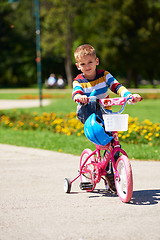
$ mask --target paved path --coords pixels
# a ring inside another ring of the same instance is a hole
[[[160,179],[159,175],[160,169],[160,162],[152,161],[147,162],[139,161],[131,161],[134,178],[134,189],[133,198],[130,204],[123,204],[118,197],[106,193],[102,190],[104,186],[101,182],[93,193],[85,193],[78,188],[79,183],[78,179],[72,186],[72,194],[65,194],[63,191],[63,179],[66,177],[75,177],[77,173],[79,162],[79,158],[76,156],[51,151],[0,144],[0,240],[83,240],[97,240],[101,239],[138,240],[160,240]]]
[[[39,107],[40,105],[40,101],[38,99],[34,99],[30,100],[31,99],[27,100],[0,100],[0,110],[5,109],[21,108],[26,108]],[[42,106],[47,105],[50,103],[50,100],[46,99],[43,99],[42,102]]]

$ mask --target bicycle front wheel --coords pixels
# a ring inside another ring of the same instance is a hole
[[[119,157],[116,163],[116,168],[118,172],[119,177],[115,179],[115,184],[118,196],[120,197],[121,201],[126,203],[130,201],[132,197],[133,189],[133,181],[132,170],[131,165],[127,156],[123,155]]]

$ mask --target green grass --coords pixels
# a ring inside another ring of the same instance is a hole
[[[23,94],[25,93],[0,93],[0,99],[9,99],[7,100],[11,99],[15,100],[13,99],[19,99],[23,96],[28,94],[32,94],[33,96],[37,96],[37,93],[33,92],[34,93],[28,93],[30,92]]]
[[[89,148],[93,149],[94,145],[87,140],[84,136],[78,137],[73,135],[71,136],[56,134],[46,130],[42,131],[37,130],[35,131],[30,130],[26,131],[16,131],[12,129],[6,129],[0,128],[0,143],[11,144],[19,146],[24,146],[29,147],[38,148],[69,153],[76,155],[80,155],[80,154],[84,148]],[[138,117],[140,121],[147,119],[151,120],[153,122],[159,122],[159,113],[160,99],[144,99],[143,101],[137,104],[133,105],[128,105],[126,108],[125,113],[129,113],[130,116],[134,117]],[[57,98],[51,99],[51,105],[47,106],[35,108],[21,109],[15,111],[18,112],[32,112],[36,111],[40,114],[43,112],[54,112],[58,114],[65,113],[63,114],[76,111],[76,104],[72,101],[70,93],[62,93],[64,94],[63,98],[58,98],[61,93],[57,92]],[[151,146],[143,144],[139,145],[131,144],[127,144],[122,142],[122,146],[127,152],[130,158],[139,159],[160,160],[160,151],[158,146]],[[5,93],[1,95],[1,99],[16,99],[25,94],[17,93]],[[15,110],[5,110],[6,112]]]
[[[38,89],[19,89],[15,90],[7,90],[9,91],[5,90],[0,90],[0,99],[22,99],[20,98],[28,95],[35,97],[36,95],[38,99],[39,95],[39,93]],[[63,90],[56,89],[56,90],[51,89],[47,90],[49,89],[43,89],[42,93],[44,94],[42,95],[48,94],[54,97],[56,97],[64,95],[64,97],[69,97],[67,98],[71,97],[71,90],[67,89],[66,91],[65,89]]]
[[[31,147],[32,148],[37,148],[61,152],[68,153],[75,155],[80,155],[83,149],[86,148],[94,149],[94,145],[83,136],[78,137],[73,135],[74,136],[69,136],[57,134],[53,133],[49,131],[41,131],[37,130],[35,131],[29,130],[25,131],[16,131],[12,129],[1,129],[0,136],[0,143],[11,144],[11,145]],[[151,146],[153,147],[143,144],[139,145],[131,144],[127,144],[122,142],[122,146],[123,148],[127,153],[130,159],[155,160],[160,160],[160,150],[158,146]]]
[[[61,152],[68,153],[75,155],[80,155],[84,148],[89,148],[93,150],[94,149],[94,145],[83,136],[78,137],[73,135],[74,136],[69,136],[57,134],[47,131],[30,131],[32,130],[24,131],[18,131],[18,132],[12,129],[1,129],[1,134],[0,143],[10,144],[12,145],[29,147],[33,148],[37,148]],[[130,159],[156,160],[160,160],[160,151],[158,146],[151,146],[153,147],[143,144],[139,145],[131,144],[127,144],[122,142],[122,146],[123,148],[127,153]]]
[[[151,122],[155,123],[160,121],[159,115],[160,103],[160,99],[144,99],[144,100],[136,104],[132,105],[127,105],[125,110],[124,113],[128,113],[131,117],[138,117],[139,120],[142,121],[145,119],[149,119]]]
[[[82,136],[81,137],[62,135],[58,134],[50,132],[51,131],[38,131],[40,130],[32,131],[33,130],[16,131],[12,129],[1,129],[1,133],[0,134],[3,138],[0,138],[0,143],[13,144],[19,146],[24,146],[28,147],[45,149],[50,150],[68,153],[76,155],[80,154],[85,144],[85,147],[93,147],[93,144],[89,142],[86,138]]]

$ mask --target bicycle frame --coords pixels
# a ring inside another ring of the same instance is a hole
[[[87,163],[89,159],[93,156],[96,156],[95,160],[92,162],[91,160],[91,163],[95,165],[96,163],[98,170],[99,168],[99,175],[97,179],[96,184],[99,182],[100,182],[101,178],[106,175],[106,168],[110,161],[111,161],[115,177],[115,178],[119,178],[119,176],[118,171],[117,171],[114,157],[117,152],[119,152],[126,156],[128,156],[127,154],[120,146],[118,139],[114,139],[113,145],[113,147],[111,143],[107,144],[107,146],[94,145],[96,146],[96,148],[86,159],[82,165],[80,170],[78,176],[71,181],[72,184],[75,180],[77,180],[81,175],[85,174],[83,168]],[[105,150],[106,152],[103,158],[101,155],[101,150]],[[116,137],[116,132],[112,134],[115,135]]]

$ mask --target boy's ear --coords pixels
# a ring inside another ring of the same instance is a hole
[[[99,65],[99,58],[96,58],[96,65]]]
[[[79,71],[80,69],[80,68],[78,64],[79,63],[75,63],[76,66]]]

